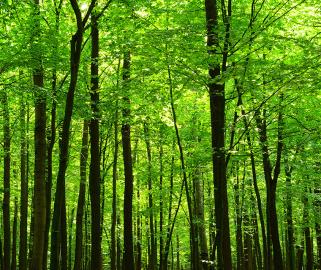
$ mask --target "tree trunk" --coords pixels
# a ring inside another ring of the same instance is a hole
[[[35,129],[34,133],[35,145],[35,156],[34,179],[34,231],[32,261],[32,270],[43,270],[44,234],[45,236],[46,206],[46,189],[45,185],[46,181],[46,96],[44,88],[44,76],[43,71],[41,49],[39,46],[39,36],[36,36],[36,43],[33,48],[33,58],[35,65],[33,68],[33,79],[35,95]],[[40,34],[40,11],[39,0],[35,0],[35,14],[36,18],[35,27],[36,34]]]
[[[56,138],[56,127],[57,93],[57,67],[55,63],[52,72],[52,81],[51,85],[52,89],[51,116],[50,122],[49,133],[47,137],[47,168],[46,191],[46,219],[44,245],[43,266],[43,270],[48,270],[48,255],[49,235],[51,219],[51,214],[52,192],[52,182],[53,174],[52,176],[53,164],[53,150]],[[57,37],[59,35],[60,13],[63,0],[60,0],[58,6],[55,6],[55,31]],[[54,37],[53,42],[53,50],[52,54],[53,58],[56,58],[58,54],[58,39]]]
[[[4,144],[3,142],[4,151],[4,168],[3,183],[4,187],[3,194],[3,206],[2,204],[3,212],[3,219],[4,251],[4,269],[10,269],[10,258],[11,244],[10,221],[10,161],[11,157],[10,150],[10,121],[8,101],[7,92],[1,92],[2,97],[1,99],[3,107],[3,136]]]
[[[28,235],[27,230],[28,208],[28,184],[26,172],[27,152],[26,124],[26,108],[25,101],[23,95],[22,95],[20,103],[20,177],[21,181],[20,188],[20,230],[19,253],[19,270],[27,270],[27,241]]]
[[[73,110],[74,94],[77,82],[83,35],[83,26],[85,23],[82,19],[80,10],[76,0],[70,0],[77,20],[77,32],[72,37],[70,44],[70,80],[69,87],[66,99],[64,116],[62,126],[62,130],[60,135],[59,148],[59,165],[57,177],[53,216],[52,220],[51,241],[51,258],[50,270],[57,270],[59,267],[59,261],[61,249],[65,249],[66,250],[67,239],[65,239],[66,233],[61,230],[67,226],[63,222],[63,215],[65,215],[65,209],[63,203],[65,200],[65,177],[67,166],[69,147],[70,131],[70,127]],[[61,241],[58,240],[62,237]],[[61,245],[65,246],[61,248]]]
[[[85,202],[86,186],[87,170],[88,148],[88,121],[84,120],[83,124],[82,141],[82,146],[80,156],[80,185],[79,189],[77,209],[76,220],[76,234],[75,253],[74,270],[82,270],[83,250],[83,217]]]
[[[91,38],[92,42],[91,57],[91,90],[90,94],[91,98],[91,103],[92,115],[89,128],[90,134],[90,152],[91,156],[89,180],[89,185],[91,204],[91,270],[98,270],[102,269],[101,242],[101,231],[100,216],[101,212],[100,205],[100,167],[99,138],[99,93],[98,68],[99,46],[98,24],[96,15],[92,14],[91,19]]]
[[[281,104],[283,97],[281,93],[280,99],[280,103],[278,120],[277,141],[277,155],[274,170],[273,177],[272,174],[272,166],[271,164],[267,136],[267,126],[265,116],[265,110],[263,113],[263,118],[262,120],[257,110],[255,117],[258,129],[261,147],[263,163],[264,174],[266,185],[267,201],[266,205],[267,225],[267,258],[271,257],[270,244],[270,240],[272,241],[273,249],[273,260],[275,269],[282,270],[283,268],[282,252],[281,249],[278,228],[278,223],[276,205],[276,190],[278,178],[280,172],[281,154],[282,154],[283,142],[282,132],[283,128],[282,113]]]
[[[312,243],[312,239],[309,226],[309,218],[308,199],[308,190],[309,189],[305,188],[305,193],[303,199],[303,208],[304,206],[303,213],[303,217],[304,235],[305,239],[306,259],[306,270],[312,270],[313,268],[313,256]]]
[[[160,173],[159,180],[159,270],[163,270],[163,252],[164,248],[163,229],[164,212],[163,207],[163,138],[162,127],[160,127],[160,131],[159,156],[159,175]]]
[[[255,193],[256,198],[261,230],[262,235],[263,249],[263,264],[264,268],[262,269],[269,269],[269,265],[268,260],[269,262],[270,258],[268,258],[267,241],[267,236],[266,234],[264,218],[262,204],[259,188],[258,189],[257,177],[255,159],[252,143],[249,131],[247,130],[246,135],[246,139],[250,153],[251,168],[253,181],[253,185]],[[242,90],[240,86],[236,80],[236,85],[238,96],[238,103],[240,106],[243,105],[241,91]],[[246,114],[244,109],[242,108],[241,112],[243,119],[244,129],[248,129],[248,122],[245,116]]]
[[[286,208],[287,236],[286,250],[287,258],[287,269],[289,270],[294,269],[295,265],[295,253],[294,246],[295,248],[294,230],[292,212],[292,185],[291,180],[292,168],[290,168],[288,162],[287,158],[285,158],[285,164],[286,186]]]
[[[196,210],[196,214],[198,222],[198,234],[200,249],[200,257],[202,268],[203,270],[207,270],[208,268],[208,253],[207,240],[205,226],[204,208],[203,193],[203,187],[201,183],[201,175],[200,168],[197,167],[195,171],[195,176],[194,180],[195,186],[195,192]]]
[[[242,270],[244,262],[243,249],[242,227],[243,219],[243,206],[242,208],[243,203],[240,199],[241,192],[238,172],[239,174],[238,167],[238,162],[236,165],[236,182],[234,186],[235,196],[236,216],[236,235],[237,255],[237,270]]]
[[[74,213],[75,208],[72,208],[69,218],[69,239],[68,259],[68,270],[71,270],[72,268],[71,264],[72,265],[71,261],[72,259],[72,241],[73,229]]]
[[[156,255],[157,255],[155,240],[154,225],[154,214],[153,205],[152,184],[152,167],[151,152],[151,148],[149,138],[150,134],[149,133],[148,123],[144,123],[144,132],[146,147],[147,154],[148,170],[148,193],[149,215],[149,223],[150,233],[151,249],[149,265],[148,270],[152,270],[156,269],[157,259]]]
[[[117,170],[118,162],[118,148],[119,144],[118,139],[118,99],[116,102],[115,114],[114,127],[114,150],[113,165],[113,169],[112,180],[113,178],[112,187],[112,215],[111,236],[111,270],[116,270],[117,268],[117,249],[116,245],[117,239],[116,229],[117,221],[117,184],[118,174]]]
[[[17,198],[15,198],[14,216],[13,228],[12,235],[12,249],[11,270],[16,270],[16,256],[17,238],[17,221],[18,209],[18,205]]]
[[[133,241],[132,208],[133,186],[133,170],[132,165],[131,142],[131,136],[130,132],[131,128],[130,121],[130,99],[128,95],[128,91],[130,75],[131,60],[131,56],[129,50],[124,54],[123,67],[123,80],[125,92],[127,92],[123,98],[123,110],[122,108],[123,119],[121,131],[122,136],[123,156],[124,166],[125,180],[124,203],[124,243],[123,266],[123,270],[134,270],[134,260]]]
[[[227,183],[226,173],[225,140],[224,136],[225,132],[225,84],[217,83],[215,81],[221,74],[221,69],[220,64],[214,63],[212,58],[214,54],[216,54],[219,47],[218,26],[218,16],[217,1],[205,0],[205,4],[207,31],[207,43],[209,56],[212,60],[209,66],[209,75],[211,80],[208,84],[209,89],[211,117],[212,151],[213,175],[214,185],[215,207],[216,232],[217,246],[217,252],[218,268],[227,270],[232,269],[232,265],[228,208]],[[227,51],[229,32],[229,22],[226,22],[226,38],[224,43],[224,47],[222,63],[222,70],[225,71],[226,67]],[[230,17],[230,0],[229,3],[229,12],[228,17]]]

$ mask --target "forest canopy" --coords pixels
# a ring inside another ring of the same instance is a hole
[[[321,269],[321,193],[320,168],[321,142],[320,138],[321,70],[320,50],[321,4],[315,0],[239,0],[181,0],[1,0],[0,7],[0,173],[2,181],[0,189],[0,269],[65,270],[109,269],[114,270],[167,270],[262,269],[266,270]]]

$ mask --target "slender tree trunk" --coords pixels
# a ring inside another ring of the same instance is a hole
[[[321,228],[319,223],[316,223],[315,226],[316,235],[317,245],[318,256],[317,265],[317,269],[321,269]]]
[[[69,147],[70,131],[70,127],[73,110],[74,94],[77,82],[83,35],[83,28],[86,22],[83,21],[81,17],[81,12],[76,0],[70,0],[77,20],[77,32],[72,37],[70,44],[70,80],[69,87],[66,99],[65,110],[59,144],[59,165],[57,177],[54,209],[52,221],[51,240],[51,258],[50,270],[57,270],[59,266],[59,260],[62,248],[66,250],[67,238],[65,240],[66,234],[61,230],[67,226],[63,222],[63,215],[65,215],[65,209],[63,203],[65,200],[65,177],[67,166]],[[64,247],[60,248],[62,244]],[[58,240],[62,237],[61,241]]]
[[[32,270],[43,270],[44,241],[46,216],[46,189],[45,185],[46,181],[46,96],[44,88],[44,78],[42,62],[41,49],[39,46],[39,35],[36,39],[38,44],[34,45],[33,54],[35,66],[33,68],[33,80],[35,92],[35,130],[34,134],[35,144],[35,156],[34,179],[34,231],[32,261]],[[40,33],[40,14],[39,0],[35,0],[35,11],[36,21],[35,28],[36,34]]]
[[[267,126],[265,116],[265,112],[263,112],[263,118],[262,120],[258,112],[256,112],[255,117],[258,129],[259,134],[259,138],[261,146],[264,174],[266,184],[267,196],[266,210],[267,220],[267,257],[271,256],[270,249],[270,238],[273,246],[273,256],[274,268],[279,270],[283,270],[283,262],[278,229],[278,223],[276,205],[276,190],[278,178],[280,171],[281,157],[283,146],[283,138],[282,133],[283,129],[282,110],[281,105],[283,98],[281,93],[280,99],[280,103],[278,120],[277,141],[277,155],[274,170],[273,172],[271,163],[269,155],[269,150],[267,136]]]
[[[71,270],[72,268],[72,261],[71,263],[72,257],[72,244],[73,226],[74,216],[74,212],[75,208],[72,208],[69,218],[69,237],[68,258],[68,270]]]
[[[188,209],[190,230],[190,246],[191,252],[190,252],[192,268],[197,267],[195,270],[199,269],[198,268],[198,257],[199,257],[198,250],[198,246],[195,227],[194,220],[192,205],[192,200],[190,195],[189,186],[188,182],[183,149],[180,137],[177,121],[176,113],[174,104],[173,91],[173,83],[171,73],[171,67],[169,63],[169,58],[167,60],[167,66],[168,76],[169,88],[170,102],[173,120],[174,125],[177,144],[179,151],[181,167],[183,178],[182,188],[185,188],[185,192],[186,196]],[[179,204],[180,206],[181,199],[180,195]],[[179,208],[179,205],[175,214],[176,215]],[[168,53],[166,57],[168,58]],[[167,51],[167,44],[166,49]],[[175,218],[174,221],[175,223]]]
[[[217,245],[218,258],[218,269],[222,268],[227,270],[232,269],[232,265],[229,224],[228,211],[227,182],[226,173],[225,140],[224,136],[225,130],[225,109],[224,84],[221,84],[213,82],[217,77],[221,75],[221,69],[219,64],[215,63],[211,63],[209,67],[209,74],[211,81],[208,83],[210,99],[211,122],[212,144],[212,153],[213,171],[214,187],[215,205],[216,235],[218,246]],[[209,57],[212,57],[217,51],[219,46],[218,27],[218,13],[216,1],[205,0],[205,5],[207,29],[207,44]],[[222,68],[224,72],[226,68],[228,38],[229,36],[229,22],[226,23],[226,39],[224,45],[224,47]],[[229,3],[229,18],[230,16],[230,1]]]
[[[117,248],[116,252],[117,256],[116,260],[117,270],[123,269],[122,268],[121,256],[122,252],[121,243],[121,239],[120,230],[118,229],[116,230],[117,238]],[[120,226],[121,224],[120,219],[120,215],[118,210],[117,217],[117,225]]]
[[[179,236],[177,233],[176,238],[176,270],[180,270],[181,269],[180,266],[180,247]]]
[[[140,182],[140,178],[137,178],[137,204],[136,223],[137,228],[136,241],[136,259],[135,264],[136,270],[141,270],[143,266],[142,263],[142,214],[140,210],[141,204],[141,198],[140,187],[141,189]],[[133,157],[133,166],[138,162],[137,155],[138,140],[136,140],[135,145]]]
[[[304,244],[303,237],[300,244],[300,245],[297,246],[296,255],[296,269],[298,270],[302,270],[303,268],[304,263],[303,262],[304,248]]]
[[[83,252],[83,221],[85,201],[86,187],[87,170],[88,148],[88,121],[84,120],[83,124],[82,141],[82,146],[80,156],[80,183],[78,199],[76,219],[76,234],[75,253],[74,270],[82,270]]]
[[[57,96],[57,66],[55,65],[52,71],[52,80],[51,84],[52,90],[52,94],[50,128],[49,133],[47,137],[47,167],[46,190],[46,220],[44,242],[43,269],[43,270],[47,270],[48,258],[49,232],[50,230],[51,216],[52,190],[52,182],[53,174],[52,176],[53,164],[53,160],[52,156],[53,154],[53,150],[56,138],[56,118]],[[60,0],[58,6],[55,6],[55,31],[58,37],[59,31],[60,17],[60,13],[62,5],[63,0]],[[57,38],[54,38],[53,53],[52,52],[53,58],[56,58],[58,54],[58,42]]]
[[[251,270],[253,269],[253,263],[252,244],[252,237],[251,226],[248,213],[245,213],[244,216],[244,259],[244,269]]]
[[[123,107],[122,111],[123,117],[123,121],[121,131],[122,136],[123,156],[124,166],[125,180],[124,203],[124,245],[123,266],[123,270],[134,270],[134,258],[133,241],[132,208],[133,186],[133,171],[132,164],[131,141],[131,137],[130,130],[131,132],[130,117],[130,101],[128,93],[123,97]],[[123,80],[125,91],[127,92],[129,86],[130,73],[131,61],[131,56],[129,50],[124,54],[123,67]]]
[[[118,148],[119,144],[118,139],[118,99],[116,102],[115,114],[114,127],[114,146],[113,173],[112,178],[113,176],[113,182],[112,191],[113,189],[112,198],[112,215],[111,236],[111,270],[116,270],[117,268],[117,249],[116,245],[117,241],[116,227],[117,223],[117,184],[118,174],[117,170],[118,162]]]
[[[236,182],[234,186],[235,196],[236,216],[236,235],[237,255],[237,270],[242,270],[243,268],[244,261],[243,250],[243,240],[242,233],[243,213],[243,201],[242,204],[240,198],[241,192],[239,180],[239,176],[238,163],[236,165]]]
[[[166,235],[164,249],[162,259],[163,261],[162,266],[163,268],[159,270],[167,270],[169,262],[168,263],[168,258],[172,241],[172,231],[171,227],[172,223],[172,208],[173,196],[174,176],[174,166],[175,162],[174,153],[174,147],[175,143],[173,140],[172,153],[170,169],[170,174],[169,178],[170,178],[169,196],[168,201],[169,199],[168,208],[167,228]]]
[[[286,228],[287,234],[286,252],[287,256],[287,269],[289,270],[294,269],[295,265],[295,253],[294,246],[295,248],[294,230],[292,212],[292,185],[291,181],[292,175],[292,168],[290,168],[288,162],[287,158],[285,158],[285,164],[286,186],[286,214],[287,230]]]
[[[316,268],[321,270],[321,228],[320,224],[321,212],[321,204],[320,200],[315,199],[314,204],[314,213],[316,222],[315,223],[315,231],[316,237],[318,258],[317,261]],[[314,191],[315,195],[317,195],[315,198],[320,195],[321,191],[321,190],[316,183]]]
[[[203,270],[207,270],[208,268],[208,253],[207,240],[205,226],[204,208],[203,193],[203,188],[201,182],[201,175],[200,168],[197,167],[195,173],[195,177],[194,181],[195,185],[195,192],[196,210],[196,214],[198,222],[198,233],[200,248],[200,257],[202,268]]]
[[[148,170],[148,193],[149,215],[149,221],[150,233],[151,249],[149,265],[148,270],[152,270],[156,269],[157,259],[156,255],[157,255],[155,240],[154,225],[154,216],[153,205],[152,184],[152,166],[151,153],[151,149],[149,137],[150,136],[149,131],[148,124],[144,122],[144,132],[146,147],[147,154]]]
[[[4,154],[3,189],[3,202],[2,206],[3,210],[3,220],[4,250],[4,269],[10,269],[10,258],[11,244],[10,221],[10,161],[11,157],[10,150],[10,121],[8,100],[7,93],[2,91],[1,95],[2,95],[1,99],[3,108],[3,134],[4,138],[3,139]]]
[[[20,230],[19,253],[19,270],[27,270],[27,236],[28,238],[27,229],[28,207],[28,185],[26,172],[27,150],[26,127],[26,110],[25,101],[23,95],[22,95],[20,103],[20,177],[21,181],[20,188]]]
[[[3,254],[2,241],[0,236],[0,269],[3,270],[4,269],[3,260]]]
[[[96,15],[92,14],[91,19],[91,38],[92,42],[91,59],[91,101],[92,117],[90,121],[89,132],[90,130],[90,152],[91,156],[89,180],[89,185],[91,204],[91,270],[98,270],[102,269],[101,240],[101,226],[100,216],[101,212],[100,203],[100,167],[99,138],[99,94],[98,67],[99,45],[98,24]]]
[[[15,198],[14,216],[13,228],[12,235],[12,248],[11,265],[11,270],[16,270],[16,264],[17,266],[16,260],[16,256],[17,238],[17,221],[18,209],[18,205],[17,198]]]
[[[142,219],[140,210],[140,181],[138,177],[137,184],[137,210],[138,208],[136,221],[137,223],[137,233],[136,238],[137,236],[136,245],[136,260],[135,262],[136,270],[141,270],[142,268],[142,236],[141,219]]]
[[[267,243],[267,239],[265,227],[264,217],[261,198],[260,193],[258,186],[257,180],[257,176],[255,160],[252,143],[249,130],[246,133],[246,139],[250,153],[251,169],[252,173],[253,185],[255,193],[257,204],[258,211],[259,215],[260,224],[262,237],[263,247],[263,259],[264,269],[269,269],[269,264],[270,258],[268,258]],[[240,106],[243,105],[241,91],[242,90],[240,86],[236,80],[236,85],[238,96],[238,103]],[[242,108],[241,112],[243,119],[244,128],[247,129],[249,125],[247,120],[245,116],[245,110],[243,109]]]
[[[159,180],[159,220],[159,270],[163,270],[163,252],[164,248],[163,231],[164,210],[163,209],[163,138],[162,127],[160,127],[160,133],[159,154],[159,175],[160,173]]]
[[[309,189],[305,188],[305,193],[303,199],[303,208],[304,206],[303,213],[303,218],[304,234],[305,240],[306,260],[306,270],[312,270],[313,268],[313,256],[312,243],[312,239],[310,230],[309,225],[309,218],[308,199],[308,190]]]

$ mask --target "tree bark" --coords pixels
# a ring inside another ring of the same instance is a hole
[[[20,103],[20,177],[21,181],[20,188],[21,189],[20,194],[20,230],[19,253],[19,270],[27,270],[27,236],[28,238],[27,230],[28,208],[28,184],[26,172],[27,150],[26,127],[26,108],[25,101],[23,95],[22,95]]]
[[[224,136],[225,132],[225,84],[215,82],[221,74],[221,68],[219,63],[214,63],[213,57],[217,52],[219,46],[218,27],[218,17],[217,2],[212,0],[205,0],[205,4],[207,31],[207,39],[208,53],[211,60],[209,67],[210,82],[208,83],[210,100],[211,121],[212,147],[213,178],[214,182],[215,210],[216,230],[218,261],[218,268],[228,270],[232,269],[231,247],[230,240],[227,187],[225,151],[225,140]],[[226,29],[226,39],[224,43],[224,49],[222,63],[222,70],[226,70],[227,50],[229,29]],[[229,27],[229,22],[227,22],[226,27]]]
[[[76,222],[76,234],[75,253],[74,270],[82,270],[83,250],[83,219],[85,202],[86,186],[87,170],[88,148],[88,126],[89,124],[87,120],[84,120],[83,124],[82,141],[82,146],[80,156],[80,185],[79,190],[77,207]]]
[[[3,142],[4,152],[4,168],[3,183],[4,187],[3,196],[3,206],[2,204],[3,212],[3,225],[4,243],[3,241],[4,249],[4,269],[10,269],[11,234],[10,231],[10,168],[11,158],[10,149],[11,145],[10,138],[10,121],[8,100],[7,93],[2,91],[1,95],[2,95],[1,99],[3,108],[3,136],[4,144]]]
[[[100,216],[101,212],[100,201],[100,166],[99,137],[99,92],[98,67],[99,45],[98,23],[96,15],[93,13],[91,17],[91,38],[92,42],[91,57],[91,90],[90,94],[91,98],[91,103],[92,115],[89,128],[90,134],[90,152],[91,156],[89,180],[89,185],[91,204],[91,270],[98,270],[102,269],[101,240],[101,229]]]
[[[66,249],[67,238],[65,240],[66,233],[61,230],[67,226],[62,224],[64,220],[63,217],[65,214],[65,208],[63,203],[65,200],[65,177],[67,166],[69,147],[70,132],[70,127],[73,110],[74,96],[77,82],[80,59],[83,36],[83,29],[86,22],[82,20],[81,12],[76,0],[70,0],[73,9],[77,20],[77,31],[72,37],[70,44],[70,81],[66,99],[64,116],[62,126],[62,130],[60,135],[59,148],[59,165],[57,177],[53,216],[52,220],[51,241],[51,260],[50,269],[54,270],[58,269],[60,263],[59,261],[61,249]],[[61,244],[65,246],[61,248]],[[61,241],[58,240],[62,237]]]
[[[156,269],[157,259],[157,254],[155,241],[154,224],[154,212],[153,205],[152,184],[152,168],[151,149],[149,137],[150,136],[149,131],[148,124],[144,122],[144,132],[146,148],[147,155],[148,169],[148,195],[149,217],[149,225],[150,233],[151,251],[149,255],[149,265],[148,270],[152,270]]]
[[[11,265],[11,270],[16,270],[17,263],[16,262],[16,256],[17,238],[17,221],[18,209],[18,205],[17,198],[15,198],[14,213],[13,229],[12,234],[12,248]]]
[[[132,162],[131,143],[131,139],[130,110],[130,100],[127,89],[129,85],[131,62],[131,55],[129,51],[124,54],[123,65],[123,80],[125,92],[127,92],[123,97],[123,107],[122,109],[123,119],[121,131],[122,136],[123,156],[124,166],[125,180],[124,203],[124,245],[123,262],[122,264],[123,270],[134,270],[134,261],[133,238],[132,209],[133,185],[133,173]]]

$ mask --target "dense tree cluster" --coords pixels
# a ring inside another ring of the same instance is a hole
[[[198,270],[231,269],[244,270],[321,269],[321,250],[320,111],[320,7],[319,1],[260,0],[242,1],[222,0],[152,0],[5,0],[0,2],[0,91],[1,109],[0,172],[3,176],[0,195],[2,210],[0,214],[0,269],[64,270],[71,269],[151,270],[188,269]]]

